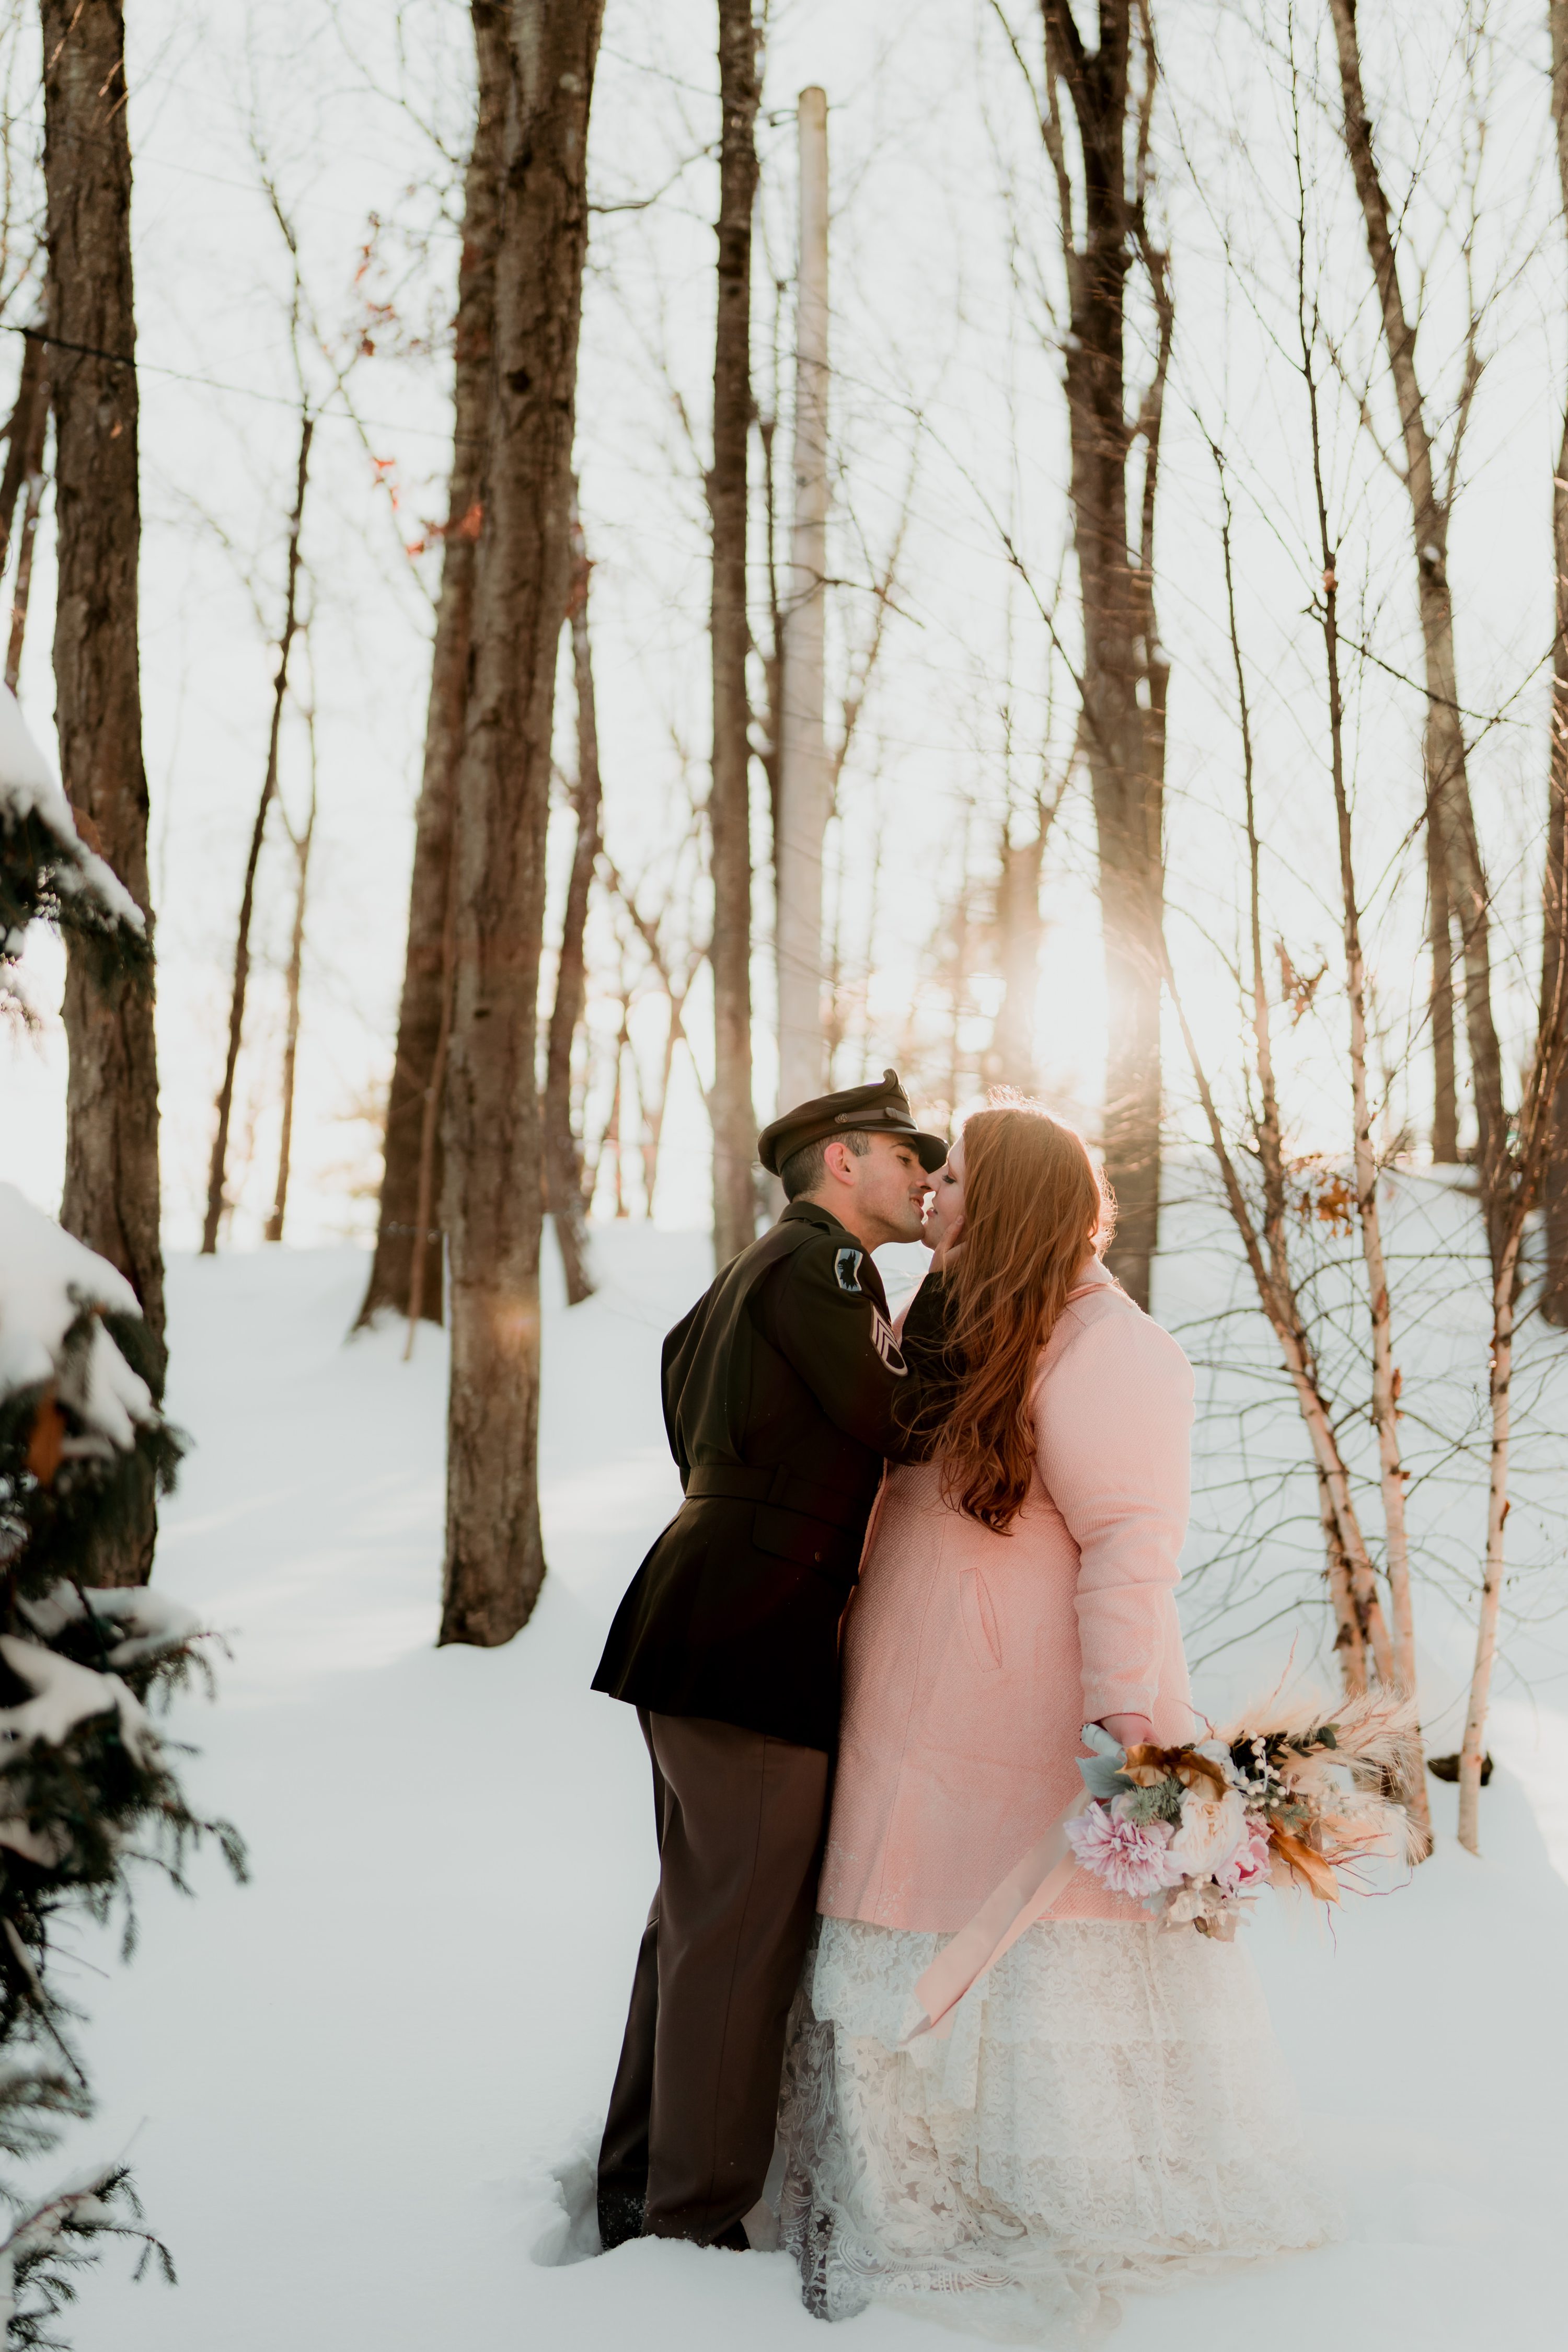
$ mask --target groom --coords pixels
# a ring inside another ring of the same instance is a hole
[[[947,1156],[944,1142],[917,1129],[895,1072],[880,1083],[821,1097],[778,1118],[758,1139],[761,1164],[781,1181],[788,1202],[777,1225],[734,1258],[663,1346],[664,1420],[687,1499],[639,1569],[616,1616],[593,1686],[636,1706],[651,1759],[661,1874],[641,1944],[597,2176],[601,2235],[607,2249],[640,2232],[744,2250],[772,2157],[785,2025],[811,1930],[838,1701],[837,1634],[885,1459],[905,1443],[895,1412],[911,1388],[871,1251],[919,1237],[928,1180]]]

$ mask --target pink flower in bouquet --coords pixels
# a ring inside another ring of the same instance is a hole
[[[1214,1874],[1216,1883],[1227,1896],[1250,1892],[1268,1880],[1271,1871],[1270,1838],[1265,1822],[1250,1816],[1240,1843]]]
[[[1170,1856],[1172,1827],[1162,1821],[1142,1824],[1115,1818],[1101,1803],[1091,1803],[1083,1813],[1066,1823],[1066,1835],[1081,1866],[1112,1890],[1139,1899],[1180,1882],[1184,1871]]]

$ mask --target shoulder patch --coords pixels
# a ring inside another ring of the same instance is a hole
[[[863,1252],[851,1247],[842,1247],[837,1250],[835,1257],[835,1275],[838,1287],[847,1293],[858,1296],[863,1295],[858,1277]]]
[[[891,1326],[872,1302],[873,1343],[880,1359],[890,1372],[899,1377],[907,1377],[908,1369]]]

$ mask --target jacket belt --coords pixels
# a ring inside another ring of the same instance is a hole
[[[859,1530],[869,1510],[873,1497],[861,1499],[801,1477],[783,1465],[773,1468],[698,1465],[689,1471],[686,1486],[686,1499],[721,1499],[753,1502],[792,1511],[847,1532]]]

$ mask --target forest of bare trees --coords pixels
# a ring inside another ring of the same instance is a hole
[[[0,1804],[0,2040],[33,2037],[48,2067],[0,2080],[0,2156],[27,2156],[30,2109],[84,2117],[87,2088],[43,1959],[83,1969],[143,1815],[173,1879],[209,1832],[242,1876],[237,1832],[189,1811],[139,1696],[205,1677],[197,1620],[225,1642],[237,1593],[239,1752],[288,1922],[263,1957],[276,1979],[363,1859],[314,1810],[352,1752],[396,1820],[395,1897],[363,1906],[382,1948],[449,1929],[405,1918],[406,1853],[429,1848],[492,1895],[493,1790],[523,1816],[545,1776],[579,1890],[608,1812],[570,1714],[608,1593],[678,1494],[658,1431],[654,1376],[671,1317],[779,1214],[757,1133],[794,1101],[900,1071],[921,1128],[953,1137],[988,1099],[1032,1099],[1084,1133],[1114,1199],[1110,1271],[1182,1347],[1197,1381],[1179,1607],[1195,1710],[1326,1690],[1402,1725],[1377,1768],[1434,1866],[1413,1900],[1517,1916],[1525,1727],[1557,1776],[1535,1815],[1560,1874],[1568,1367],[1568,0],[979,0],[933,10],[815,0],[0,0],[0,1779],[25,1751],[48,1805]],[[308,1971],[324,2042],[405,2000],[321,1942]],[[0,2339],[41,2344],[70,2290],[27,2281],[25,2220],[0,2240]],[[553,2153],[532,2269],[576,2261],[575,2170]],[[1436,2144],[1408,2084],[1388,2089],[1358,2034],[1350,2057],[1414,2147]],[[265,2139],[268,2087],[238,2066],[220,2096]],[[879,1254],[895,1316],[926,1267],[913,1244]],[[161,2250],[79,2183],[61,2210]],[[496,1908],[502,1979],[537,1921]],[[79,1909],[80,1953],[54,1938],[55,1905]]]
[[[177,1081],[202,1251],[294,1230],[311,1153],[313,1024],[333,956],[331,600],[347,469],[367,485],[363,540],[429,650],[405,912],[374,920],[396,951],[400,1001],[351,1116],[370,1153],[374,1247],[358,1321],[447,1325],[452,1348],[444,1641],[496,1645],[528,1621],[545,1570],[536,1489],[542,1237],[574,1304],[595,1294],[600,1221],[707,1213],[721,1263],[771,1213],[752,1149],[776,1089],[851,1082],[895,1059],[932,1117],[954,1125],[993,1083],[1030,1088],[1093,1131],[1119,1203],[1111,1267],[1138,1303],[1173,1313],[1184,1221],[1202,1210],[1245,1268],[1251,1348],[1293,1402],[1331,1641],[1349,1685],[1415,1683],[1424,1580],[1468,1577],[1478,1648],[1460,1754],[1469,1834],[1508,1570],[1511,1458],[1534,1461],[1514,1381],[1568,1319],[1568,971],[1564,831],[1568,687],[1563,262],[1568,197],[1568,10],[1469,6],[1407,57],[1383,13],[1339,0],[1173,21],[1156,0],[984,0],[970,28],[985,92],[967,172],[990,344],[966,393],[956,324],[896,330],[869,290],[900,232],[839,92],[780,84],[767,6],[718,0],[701,87],[658,61],[624,162],[621,81],[596,98],[600,12],[552,0],[473,0],[461,39],[421,58],[418,7],[385,55],[348,12],[332,55],[425,156],[429,208],[416,235],[374,215],[340,300],[253,99],[247,167],[281,253],[293,374],[263,527],[244,554],[214,507],[195,522],[245,583],[266,658],[202,1044]],[[123,18],[111,0],[42,0],[37,266],[17,208],[5,260],[17,366],[0,495],[16,679],[40,527],[57,597],[53,662],[62,770],[82,831],[152,913],[138,640],[138,403]],[[116,979],[75,940],[66,978],[65,1223],[126,1273],[161,1332],[160,1152],[152,970]],[[1495,390],[1527,333],[1551,347],[1556,441],[1534,477],[1517,611],[1479,635],[1474,471],[1502,429]],[[1416,1195],[1443,1202],[1451,1284],[1479,1302],[1469,1422],[1424,1380],[1426,1311],[1408,1258]],[[1552,204],[1498,157],[1504,18],[1545,79],[1535,126],[1558,164]],[[417,494],[406,488],[384,369],[395,356],[442,417]],[[1426,1446],[1476,1468],[1467,1567],[1432,1522]],[[142,1535],[102,1578],[145,1576],[155,1530],[149,1490]]]

